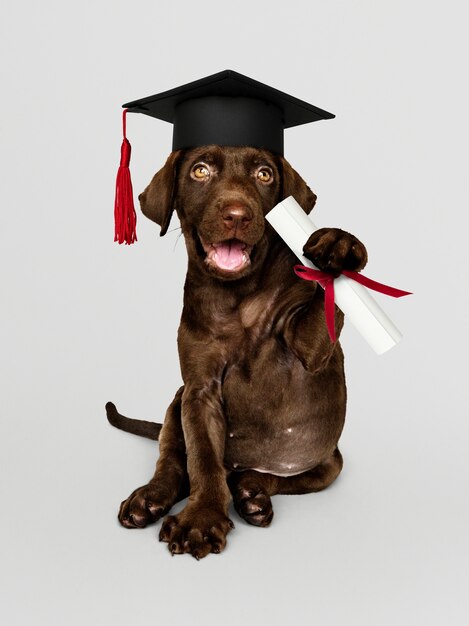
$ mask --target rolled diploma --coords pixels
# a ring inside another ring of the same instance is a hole
[[[360,284],[341,274],[334,282],[335,302],[354,326],[377,354],[382,354],[397,344],[403,336],[370,294],[367,289]],[[293,197],[289,196],[273,208],[266,216],[267,220],[305,266],[318,270],[312,262],[303,255],[303,247],[309,237],[317,228]]]

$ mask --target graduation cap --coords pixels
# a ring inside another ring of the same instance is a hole
[[[276,154],[283,155],[283,135],[284,129],[324,119],[335,118],[333,114],[236,72],[227,70],[161,93],[124,104],[123,121],[124,140],[122,145],[120,166],[116,182],[115,221],[115,242],[131,244],[136,240],[135,228],[136,220],[129,169],[130,155],[130,145],[126,137],[126,112],[142,113],[173,124],[173,150],[187,149],[214,144],[224,146],[248,146],[267,149]]]

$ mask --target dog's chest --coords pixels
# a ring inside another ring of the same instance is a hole
[[[268,319],[276,296],[275,292],[249,298],[248,298],[242,302],[239,308],[239,318],[242,326],[247,329],[256,329],[265,328]]]
[[[203,352],[207,361],[205,370],[209,371],[212,366],[218,368],[213,374],[221,383],[221,402],[226,421],[225,466],[233,470],[252,469],[286,476],[300,473],[316,465],[333,452],[343,424],[343,411],[337,411],[337,399],[342,394],[343,380],[338,378],[332,389],[323,377],[310,374],[289,348],[281,333],[283,301],[276,290],[259,293],[244,299],[235,306],[227,306],[221,302],[211,312],[211,337]]]
[[[272,321],[274,317],[274,306],[277,300],[278,292],[274,290],[247,298],[240,303],[238,310],[238,321],[243,331],[243,342],[254,343],[258,341],[262,341],[270,334],[271,330]]]

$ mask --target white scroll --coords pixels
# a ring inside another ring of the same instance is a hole
[[[354,326],[377,354],[381,354],[393,347],[401,340],[402,334],[373,298],[365,287],[342,274],[334,282],[335,302]],[[302,264],[313,269],[317,269],[312,262],[303,255],[303,247],[309,237],[317,228],[293,197],[290,196],[275,206],[266,216],[267,220],[296,255]]]

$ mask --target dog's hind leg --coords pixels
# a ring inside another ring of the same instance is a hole
[[[181,401],[183,386],[178,391],[167,411],[164,423],[159,436],[160,454],[156,466],[155,474],[148,484],[138,488],[121,504],[118,516],[120,523],[127,528],[142,528],[156,521],[168,512],[176,502],[183,499],[189,495],[186,453],[183,433],[181,423]]]
[[[276,477],[275,494],[287,494],[292,495],[299,494],[303,494],[320,491],[328,487],[331,483],[335,481],[342,469],[343,465],[343,458],[338,448],[336,448],[332,455],[310,470],[294,476],[286,477]]]
[[[261,473],[254,470],[246,470],[248,471],[237,472],[233,471],[228,478],[228,485],[232,494],[234,507],[238,514],[248,523],[257,526],[266,527],[271,523],[273,516],[273,511],[272,502],[270,496],[277,477],[267,473]]]
[[[273,514],[271,496],[278,494],[302,494],[320,491],[329,486],[339,475],[343,465],[343,460],[340,452],[338,447],[329,458],[310,470],[294,476],[282,477],[250,470],[242,472],[232,472],[228,480],[229,487],[232,493],[234,506],[239,515],[249,523],[257,526],[266,527],[272,522]]]

